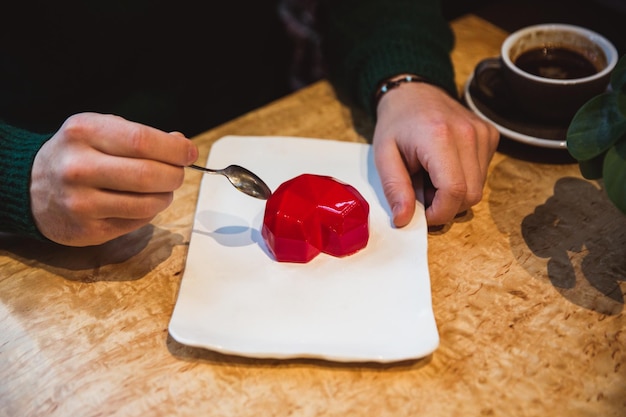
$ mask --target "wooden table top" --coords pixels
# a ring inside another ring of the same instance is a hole
[[[142,230],[97,248],[66,248],[0,235],[0,416],[420,416],[626,416],[626,320],[623,315],[626,286],[626,218],[609,203],[597,182],[583,180],[576,166],[558,151],[520,146],[504,139],[500,150],[493,159],[483,201],[464,217],[428,238],[433,307],[441,339],[436,353],[422,360],[388,364],[342,364],[313,360],[259,360],[229,356],[179,344],[168,335],[168,325],[183,273],[201,175],[190,171],[172,206]],[[372,128],[338,101],[328,83],[323,81],[194,138],[205,159],[214,141],[227,134],[301,136],[365,142]],[[506,33],[475,16],[467,14],[452,23],[458,41],[452,55],[460,89],[480,58],[496,56]]]

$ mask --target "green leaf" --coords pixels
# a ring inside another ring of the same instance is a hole
[[[593,98],[579,109],[569,126],[567,133],[567,149],[574,158],[580,161],[594,158],[608,150],[619,138],[626,133],[626,117],[619,108],[626,105],[626,101],[619,92],[611,91],[599,95]]]
[[[626,94],[626,55],[624,55],[618,62],[611,75],[611,82],[610,80],[611,88],[615,91],[623,90],[622,91],[623,94]]]
[[[605,153],[603,153],[598,156],[589,160],[579,161],[579,168],[581,173],[584,178],[592,180],[602,178],[603,172],[603,166],[605,155]]]
[[[622,115],[622,117],[626,118],[626,84],[623,84],[621,92],[616,93],[617,95],[617,106]]]
[[[605,157],[603,169],[603,174],[604,182],[607,194],[611,201],[626,215],[626,136],[614,146],[609,149]]]

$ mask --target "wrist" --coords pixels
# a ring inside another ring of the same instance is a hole
[[[405,84],[412,83],[426,83],[431,84],[428,80],[420,76],[412,74],[401,74],[383,80],[378,84],[373,97],[373,106],[375,109],[378,105],[382,97],[390,91],[399,87]]]

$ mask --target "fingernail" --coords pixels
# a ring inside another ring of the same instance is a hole
[[[395,223],[402,214],[402,204],[397,203],[392,206],[392,215],[394,222]]]
[[[393,204],[391,208],[392,208],[392,215],[394,218],[398,216],[401,209],[400,205],[396,203],[397,204]]]

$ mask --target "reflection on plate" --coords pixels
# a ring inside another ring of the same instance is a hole
[[[464,99],[469,108],[482,118],[491,122],[503,136],[527,144],[547,148],[566,149],[566,135],[568,126],[545,124],[531,120],[513,108],[507,99],[506,91],[502,88],[493,88],[494,92],[500,91],[500,95],[492,99],[486,98],[478,90],[471,75],[466,84],[464,90]]]
[[[302,173],[329,175],[354,186],[370,204],[370,237],[367,247],[349,257],[338,258],[322,253],[307,264],[278,263],[270,256],[260,233],[266,203],[237,192],[223,177],[203,176],[185,271],[169,328],[172,337],[181,343],[229,354],[261,358],[316,358],[346,362],[362,361],[389,362],[421,358],[433,352],[439,344],[439,338],[432,308],[427,256],[427,229],[423,207],[419,203],[413,220],[406,228],[398,229],[391,226],[390,211],[382,191],[369,145],[325,140],[300,138],[226,136],[212,146],[207,166],[227,166],[234,163],[247,167],[264,179],[273,190],[281,183]]]

